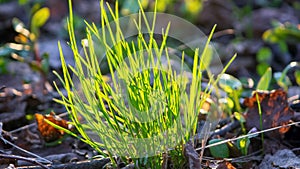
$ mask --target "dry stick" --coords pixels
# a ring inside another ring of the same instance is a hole
[[[26,161],[31,163],[36,164],[42,167],[43,168],[48,169],[50,168],[46,166],[39,162],[34,159],[20,156],[16,155],[10,155],[4,154],[0,154],[1,159],[2,158],[11,159],[21,160]]]
[[[258,135],[259,134],[275,130],[286,127],[300,124],[300,120],[299,122],[294,122],[286,125],[280,126],[279,126],[272,128],[256,132],[245,135],[240,136],[236,138],[229,139],[215,143],[208,145],[204,147],[200,147],[195,150],[197,151],[207,148],[212,147],[223,144],[229,142],[237,140],[244,138],[245,138]]]
[[[257,151],[247,155],[235,158],[224,158],[224,160],[234,162],[246,162],[251,160],[251,158],[254,159],[261,160],[262,156],[261,158],[261,155],[259,155],[262,151],[263,150],[259,150]],[[211,157],[203,156],[203,160],[208,161],[221,161],[218,159],[216,160],[215,158]]]
[[[240,126],[240,122],[238,120],[234,120],[234,121],[224,126],[220,129],[218,129],[212,132],[211,135],[212,136],[216,135],[220,135],[220,136],[224,135],[228,132],[239,127]]]
[[[292,151],[299,151],[300,149],[300,147],[296,148],[293,148]]]
[[[2,135],[3,130],[2,129],[3,124],[4,123],[0,122],[0,139],[6,144],[8,144],[19,150],[28,154],[37,158],[46,163],[50,163],[51,164],[52,162],[35,154],[28,151],[16,145],[5,139]],[[9,155],[1,154],[0,158],[1,157],[12,158],[16,157],[20,157],[21,158],[17,158],[17,159],[21,159],[27,161],[34,162],[36,164],[40,165],[44,168],[46,167],[39,162],[35,160],[33,160],[30,158],[21,157],[21,156]]]
[[[205,146],[208,139],[210,137],[209,134],[206,134],[202,140],[202,148]],[[200,153],[200,159],[199,157],[200,164],[201,164],[204,152],[204,149],[202,149]],[[209,133],[211,128],[211,123],[208,125],[210,126],[205,129],[207,131],[203,131]]]
[[[3,137],[2,136],[1,134],[0,137],[0,138],[3,142],[8,144],[21,151],[37,158],[41,160],[42,162],[49,163],[51,164],[52,162],[44,158],[39,156],[24,149],[23,149],[20,147],[14,144],[7,140]]]
[[[224,29],[226,30],[219,31],[214,33],[213,38],[213,39],[221,37],[225,35],[234,35],[235,34],[235,30],[233,29]]]
[[[226,160],[229,160],[236,163],[239,162],[247,162],[251,160],[257,160],[257,161],[262,159],[262,156],[260,155],[262,151],[263,150],[259,150],[257,151],[252,153],[245,156],[243,156],[235,158],[226,158]]]
[[[36,126],[36,123],[32,123],[28,125],[26,125],[24,126],[8,132],[11,134],[13,134],[26,129]]]

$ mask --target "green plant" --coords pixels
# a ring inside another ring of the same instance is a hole
[[[269,67],[262,76],[259,81],[256,88],[258,90],[268,90],[269,88],[272,77],[272,71],[271,67]]]
[[[256,97],[258,109],[258,111],[260,119],[260,130],[263,130],[263,126],[262,111],[261,106],[258,94],[256,92]],[[262,147],[264,146],[264,137],[263,132],[261,135]]]
[[[292,62],[286,66],[282,72],[275,72],[273,76],[279,86],[283,88],[283,89],[287,91],[289,86],[291,85],[291,82],[288,76],[287,75],[288,71],[292,69],[298,67],[299,69],[300,65],[300,62]],[[296,77],[297,73],[295,76],[295,77],[297,81],[297,75]]]
[[[283,24],[277,21],[273,21],[272,23],[273,27],[272,29],[266,30],[263,34],[262,38],[266,41],[272,43],[279,43],[283,42],[290,43],[299,43],[300,41],[300,30],[298,26],[294,24],[288,22]]]
[[[236,111],[240,113],[242,112],[241,106],[239,102],[239,99],[241,95],[243,88],[242,83],[238,79],[231,75],[227,74],[222,74],[219,82],[218,83],[221,89],[222,89],[227,93],[229,97],[234,103],[234,111]]]
[[[135,159],[141,164],[150,163],[149,165],[161,166],[164,155],[178,156],[182,159],[182,153],[178,153],[178,148],[196,135],[197,117],[202,105],[209,96],[211,89],[207,88],[202,92],[201,87],[202,71],[208,69],[209,62],[205,58],[209,53],[209,43],[212,33],[209,36],[201,55],[199,49],[195,49],[191,78],[186,77],[187,69],[184,62],[184,51],[178,62],[180,69],[175,69],[172,64],[174,60],[169,54],[167,47],[168,32],[170,28],[170,23],[162,31],[162,38],[160,42],[155,41],[154,34],[156,15],[156,6],[153,14],[146,16],[141,3],[139,3],[139,12],[133,22],[138,33],[134,40],[128,42],[123,33],[119,22],[118,1],[114,12],[110,6],[105,7],[102,0],[100,4],[102,27],[99,32],[95,24],[88,24],[86,29],[87,35],[86,40],[82,41],[83,50],[82,54],[78,49],[73,24],[72,2],[69,0],[70,17],[68,21],[68,28],[70,39],[70,46],[74,54],[75,63],[74,67],[66,64],[60,42],[58,45],[60,50],[63,72],[63,77],[54,72],[60,79],[67,93],[66,97],[55,84],[57,90],[63,99],[55,101],[64,105],[69,113],[73,124],[81,136],[81,140],[90,145],[103,155],[109,156],[114,163],[113,155],[118,155]],[[104,59],[96,54],[96,49],[104,51],[112,81],[108,84],[98,61]],[[215,85],[221,77],[219,75],[215,80],[210,79],[209,85]],[[142,33],[142,26],[148,31],[147,39]],[[236,56],[235,55],[221,73],[225,71]],[[114,24],[111,26],[108,14],[113,20]],[[80,137],[68,130],[72,136]],[[148,17],[152,17],[152,23],[149,22]],[[57,126],[56,127],[66,131],[67,130]],[[82,117],[85,122],[79,121]],[[73,78],[70,72],[75,76]],[[75,78],[78,82],[76,85]]]
[[[228,112],[230,117],[233,113],[234,118],[240,123],[243,135],[247,136],[246,128],[244,124],[246,120],[243,114],[245,110],[241,107],[240,100],[242,96],[242,93],[245,92],[242,84],[240,80],[228,74],[222,74],[220,79],[218,83],[219,83],[219,87],[225,91],[228,95],[228,96],[227,100],[231,100],[234,106],[231,106],[230,110],[232,110]],[[229,151],[229,147],[233,147],[239,150],[242,155],[247,155],[251,137],[244,137],[240,139],[239,139],[234,143],[229,145],[221,144],[214,146],[210,147],[210,146],[223,141],[222,139],[216,139],[210,140],[209,145],[210,150],[211,154],[215,157],[220,157],[225,158],[229,157],[230,153]],[[272,71],[270,67],[265,71],[265,72],[258,82],[255,90],[268,90],[269,88],[272,77]],[[260,119],[261,125],[262,123],[262,112],[260,108],[260,104],[258,101],[258,106]],[[221,154],[218,152],[222,151],[222,153]],[[226,108],[223,109],[226,110]],[[263,134],[262,137],[263,139]]]
[[[300,30],[298,25],[287,22],[288,23],[281,23],[277,21],[272,21],[273,28],[269,29],[264,32],[262,37],[264,41],[269,43],[276,44],[282,54],[286,53],[290,53],[288,49],[290,45],[298,44],[300,41]],[[296,66],[292,64],[299,64],[295,62],[291,62],[283,71],[282,73],[280,72],[276,72],[274,73],[274,77],[277,82],[279,86],[287,90],[287,87],[292,84],[291,83],[289,79],[286,75],[287,71],[291,68]],[[258,60],[260,63],[266,63],[267,60],[269,60],[267,56],[272,55],[271,51],[267,51],[271,49],[266,49],[262,48],[259,52],[257,56],[257,58],[264,58],[265,62],[261,62]],[[267,65],[265,64],[264,69],[266,69]],[[266,57],[261,57],[264,56]]]

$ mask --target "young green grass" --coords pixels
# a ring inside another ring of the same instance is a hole
[[[262,111],[261,106],[259,98],[258,93],[254,93],[256,94],[257,105],[258,107],[258,111],[260,119],[260,130],[263,130],[263,126]],[[262,146],[263,148],[261,149],[264,149],[264,135],[265,134],[261,133]]]
[[[156,18],[156,6],[150,22],[140,3],[140,10],[134,23],[137,34],[133,41],[129,41],[125,38],[119,21],[118,2],[116,2],[114,11],[109,5],[105,7],[103,1],[100,2],[102,27],[99,31],[95,24],[87,24],[86,33],[86,40],[82,41],[83,51],[79,51],[74,31],[73,22],[72,2],[69,0],[70,16],[68,20],[68,28],[70,39],[70,46],[74,54],[75,66],[71,66],[66,64],[60,43],[58,43],[60,51],[63,73],[62,77],[55,73],[59,77],[67,93],[66,97],[55,83],[57,90],[61,96],[61,100],[56,99],[57,102],[63,104],[66,108],[74,125],[81,137],[69,131],[67,132],[90,145],[101,154],[110,156],[113,163],[113,155],[142,159],[147,159],[151,156],[157,157],[161,161],[163,153],[166,154],[170,151],[177,151],[176,147],[181,146],[194,137],[196,130],[198,114],[203,104],[211,92],[209,88],[201,89],[201,84],[203,64],[206,70],[209,64],[204,62],[209,44],[214,28],[208,38],[201,55],[199,49],[195,49],[191,78],[186,78],[187,70],[184,61],[184,51],[179,61],[180,68],[174,66],[174,60],[169,55],[167,42],[170,23],[162,29],[160,43],[155,39],[154,34]],[[104,60],[109,70],[110,82],[106,82],[107,77],[101,68]],[[105,58],[97,55],[97,50],[104,50]],[[211,85],[216,85],[218,78],[210,81]],[[147,39],[143,33],[143,27],[148,31]],[[235,55],[222,72],[226,70],[235,57]],[[169,154],[179,154],[173,152]]]

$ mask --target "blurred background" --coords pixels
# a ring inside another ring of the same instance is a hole
[[[296,0],[189,0],[158,0],[157,11],[173,14],[181,17],[191,22],[201,29],[204,33],[208,34],[212,28],[214,24],[217,24],[217,30],[214,36],[213,41],[218,51],[222,61],[226,62],[234,53],[238,53],[238,57],[234,62],[229,71],[238,76],[249,76],[262,75],[270,65],[274,71],[279,71],[292,61],[300,61],[300,33],[299,29],[300,13],[300,2]],[[49,65],[44,65],[44,69],[60,69],[60,63],[57,45],[58,40],[62,41],[63,47],[69,62],[71,63],[72,54],[70,50],[64,42],[68,41],[68,36],[66,23],[66,19],[68,15],[68,6],[67,1],[53,0],[0,0],[0,74],[4,74],[11,71],[10,62],[20,59],[40,61],[44,60]],[[73,0],[75,15],[75,28],[78,39],[78,41],[85,37],[85,25],[83,20],[90,22],[95,22],[98,26],[100,22],[99,0]],[[137,12],[139,7],[136,0],[120,1],[120,15],[126,15]],[[154,0],[141,0],[143,6],[146,11],[153,11],[154,5]],[[18,23],[22,23],[22,28],[30,32],[26,35],[25,31],[16,28]],[[114,0],[106,1],[114,6]],[[12,57],[13,53],[23,58]],[[19,44],[15,47],[8,44]],[[32,35],[36,36],[33,38],[27,37]]]

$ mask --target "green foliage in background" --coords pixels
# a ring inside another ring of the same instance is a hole
[[[203,0],[159,0],[158,2],[157,0],[156,8],[157,12],[166,12],[171,13],[177,15],[183,16],[187,19],[191,21],[194,21],[197,17],[201,11],[203,7]],[[139,8],[140,8],[139,5],[138,0],[127,0],[125,1],[120,1],[121,11],[120,9],[122,16],[138,12]],[[155,1],[147,0],[140,0],[141,5],[144,9],[148,9],[152,12],[155,6]]]

